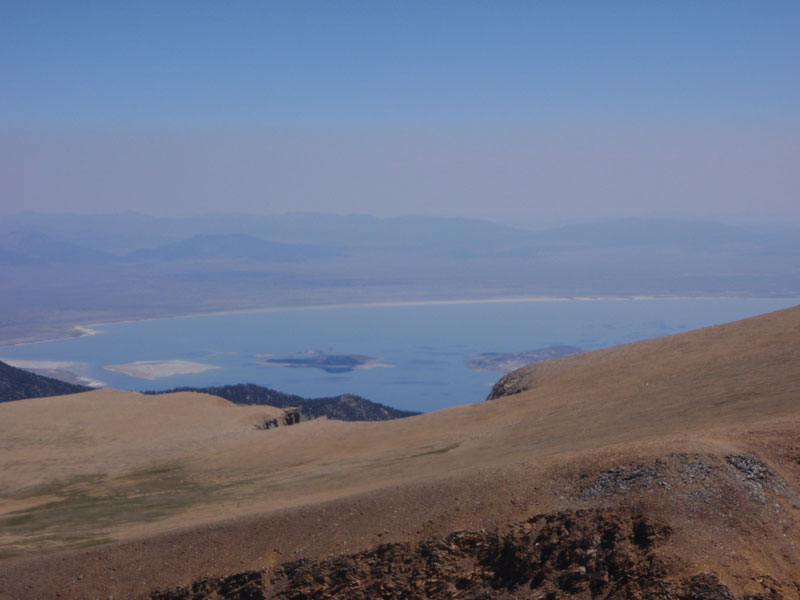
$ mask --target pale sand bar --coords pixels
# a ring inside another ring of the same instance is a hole
[[[174,375],[193,374],[201,373],[208,370],[220,368],[218,366],[189,361],[179,360],[166,360],[164,361],[138,361],[116,365],[108,365],[103,368],[109,371],[120,372],[129,376],[151,380]]]

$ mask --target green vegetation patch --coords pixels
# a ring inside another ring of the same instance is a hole
[[[439,448],[436,448],[412,455],[411,458],[414,458],[431,455],[444,454],[450,451],[459,447],[461,443],[453,443],[453,444]]]
[[[0,528],[10,542],[0,549],[0,554],[17,554],[24,550],[71,547],[104,543],[109,539],[107,533],[110,528],[126,524],[156,521],[197,504],[227,500],[238,495],[243,487],[254,483],[251,479],[220,483],[208,483],[191,479],[183,466],[178,463],[163,463],[136,470],[110,481],[100,475],[84,476],[68,481],[56,481],[27,489],[17,498],[56,497],[54,500],[11,512],[0,519]]]
[[[96,485],[102,483],[106,478],[106,474],[87,474],[76,476],[68,480],[61,480],[59,479],[23,488],[15,492],[5,492],[2,496],[20,499],[25,499],[46,496],[69,496],[80,493],[83,488]]]

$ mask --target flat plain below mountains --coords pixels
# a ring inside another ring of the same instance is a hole
[[[94,215],[22,213],[0,217],[0,315],[0,344],[24,343],[81,335],[80,325],[238,310],[392,302],[543,297],[797,297],[800,293],[800,233],[794,229],[759,232],[717,223],[666,220],[628,219],[534,231],[483,221],[426,217],[377,218],[364,215],[289,214],[271,215],[214,214],[190,218],[159,218],[133,213]]]
[[[239,598],[721,598],[796,598],[800,584],[800,306],[743,321],[534,364],[509,374],[496,386],[493,400],[392,421],[342,422],[321,419],[265,430],[256,426],[283,413],[268,406],[236,406],[214,396],[192,393],[151,396],[108,390],[0,404],[0,598]]]

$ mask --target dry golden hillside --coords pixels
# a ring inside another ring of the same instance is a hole
[[[726,597],[752,595],[796,597],[800,575],[800,403],[800,311],[798,307],[747,320],[531,365],[506,377],[495,389],[511,395],[396,421],[353,423],[320,420],[262,431],[253,425],[280,412],[266,407],[240,407],[203,395],[144,396],[108,390],[0,405],[0,543],[6,558],[0,561],[0,598],[213,598],[387,598]]]

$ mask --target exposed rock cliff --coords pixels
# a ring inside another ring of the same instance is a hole
[[[528,376],[522,373],[520,369],[502,377],[492,388],[486,400],[491,400],[519,393],[530,388]]]

